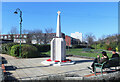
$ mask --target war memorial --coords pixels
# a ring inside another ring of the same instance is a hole
[[[57,21],[57,25],[56,38],[53,38],[51,42],[51,58],[47,60],[42,62],[44,64],[56,66],[57,65],[61,66],[64,65],[68,65],[76,63],[71,60],[67,59],[66,58],[66,44],[65,40],[61,37],[62,35],[61,36],[61,31],[60,16],[60,11],[56,12],[58,13]]]
[[[5,54],[1,54],[1,57],[3,57],[3,61],[1,58],[0,63],[1,67],[0,68],[0,81],[5,80],[6,82],[9,81],[22,81],[43,80],[79,80],[85,81],[92,80],[92,81],[97,80],[95,81],[100,80],[104,81],[109,80],[118,80],[120,75],[119,71],[114,72],[116,70],[111,70],[115,73],[109,73],[110,72],[108,69],[108,72],[103,72],[103,74],[102,74],[99,72],[98,71],[97,75],[93,74],[91,74],[89,69],[86,67],[90,66],[93,61],[93,58],[80,57],[74,56],[67,57],[66,54],[66,44],[65,40],[61,37],[61,27],[60,13],[62,12],[58,11],[57,14],[58,14],[57,18],[57,22],[56,37],[51,40],[51,50],[50,57],[36,58],[18,58],[10,56]],[[5,67],[5,71],[4,72],[6,75],[3,74],[3,67]],[[2,63],[2,62],[4,62],[3,66]],[[96,70],[99,71],[100,71],[101,70]]]

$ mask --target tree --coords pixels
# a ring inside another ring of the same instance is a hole
[[[23,29],[22,33],[24,34],[28,34],[29,30]]]
[[[101,38],[99,38],[98,42],[99,40],[99,43],[103,44],[105,41],[106,36],[104,35],[103,34]]]
[[[31,44],[32,42],[32,32],[30,31],[28,31],[26,41],[26,43]]]
[[[52,33],[53,32],[53,28],[45,28],[45,33]]]
[[[32,42],[32,35],[33,37],[32,33],[33,34],[32,30],[28,30],[24,29],[23,28],[22,33],[27,35],[26,39],[26,43],[31,44]]]
[[[92,33],[88,33],[84,36],[86,36],[86,40],[90,47],[94,42],[95,38],[95,37]]]
[[[36,40],[37,44],[41,44],[42,38],[42,30],[38,29],[36,30],[32,30],[28,31],[27,38],[27,43],[31,43],[32,40]]]
[[[101,37],[98,41],[97,40],[98,44],[97,46],[102,49],[111,49],[109,48],[114,49],[116,49],[118,47],[119,39],[119,35],[117,34],[110,34],[112,35],[107,35],[104,37],[103,35],[102,38]]]
[[[25,34],[27,34],[26,42],[28,43],[32,43],[32,40],[34,40],[38,43],[36,44],[45,44],[49,43],[50,39],[52,39],[51,32],[52,34],[53,30],[52,28],[47,28],[46,27],[45,32],[44,34],[41,29],[32,30],[28,30],[24,29],[23,32]]]
[[[37,44],[41,44],[42,40],[43,37],[41,36],[43,35],[42,30],[34,30],[33,37],[37,42]]]
[[[48,42],[53,38],[52,33],[53,33],[53,29],[51,28],[45,28],[45,32],[43,36],[43,40],[42,38],[44,44],[50,43]]]
[[[14,40],[14,34],[18,34],[18,30],[17,27],[12,27],[8,33],[9,35],[10,33],[10,39],[13,40]]]
[[[16,27],[12,27],[8,33],[9,34],[18,34],[19,32],[18,33],[18,28]]]

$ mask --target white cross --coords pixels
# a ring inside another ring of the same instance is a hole
[[[56,13],[60,14],[62,12],[59,11]]]

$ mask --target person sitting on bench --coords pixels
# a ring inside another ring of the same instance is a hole
[[[90,68],[89,66],[88,69],[92,70],[92,73],[94,73],[94,64],[96,63],[100,63],[101,64],[106,61],[109,60],[109,59],[106,52],[104,51],[103,50],[102,55],[101,59],[99,55],[97,55],[97,58],[95,58]]]
[[[112,55],[113,53],[112,58],[117,58],[115,57],[119,58],[119,54],[116,53],[116,50],[112,50]]]
[[[115,65],[116,67],[119,63],[119,54],[116,53],[116,50],[112,50],[112,54],[113,54],[111,58],[112,59],[110,63],[110,65]]]

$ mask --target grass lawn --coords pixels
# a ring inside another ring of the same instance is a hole
[[[66,48],[66,55],[77,55],[91,57],[96,57],[98,55],[102,56],[101,52],[103,51],[101,50],[94,51],[96,50],[92,49],[91,50],[86,52],[87,51],[83,51],[83,49],[79,48],[75,49],[69,49],[69,52]],[[108,56],[109,56],[109,59],[112,55],[112,53],[110,51],[106,51]],[[50,51],[46,52],[42,52],[42,54],[46,54],[50,56]]]

